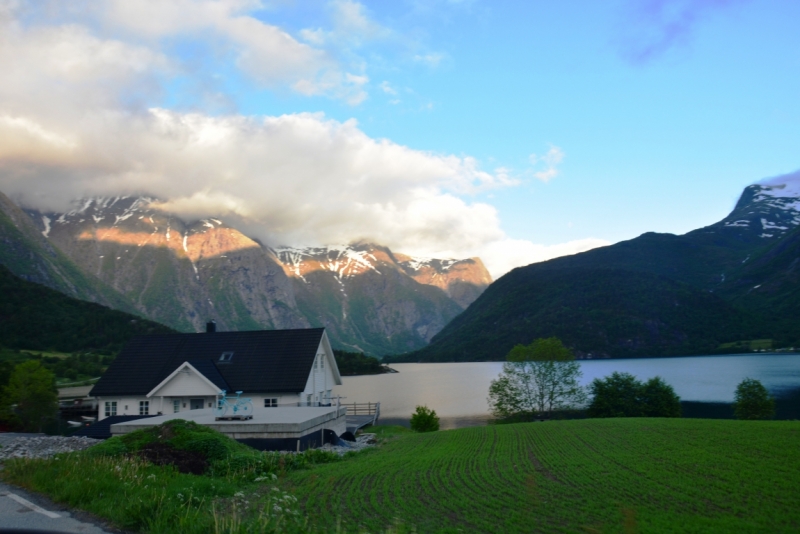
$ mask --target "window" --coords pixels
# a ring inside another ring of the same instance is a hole
[[[106,417],[113,416],[117,415],[117,402],[115,401],[109,401],[105,402],[105,415]]]
[[[220,362],[230,362],[234,354],[234,352],[223,352],[219,359]]]
[[[319,357],[320,363],[320,368],[323,369],[324,369],[324,355],[320,355]]]
[[[149,401],[140,401],[139,404],[139,415],[149,415]]]
[[[311,394],[307,394],[307,398],[306,401],[308,406],[312,406],[312,396]]]
[[[278,407],[278,399],[276,398],[265,398],[264,401],[264,407]]]
[[[177,400],[173,400],[173,405],[174,413],[176,413],[180,412],[181,407],[181,403],[180,399],[175,399]]]

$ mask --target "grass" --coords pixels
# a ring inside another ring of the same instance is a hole
[[[152,533],[269,532],[303,532],[308,530],[307,519],[298,511],[296,498],[276,487],[277,478],[292,470],[305,469],[315,464],[342,460],[338,455],[314,450],[292,455],[256,451],[206,427],[178,420],[163,425],[113,438],[82,452],[65,454],[46,460],[17,459],[6,461],[0,474],[3,480],[47,495],[54,500],[98,515],[125,529]],[[190,455],[176,454],[176,465],[154,465],[144,460],[141,454],[155,444]],[[195,475],[179,472],[176,466],[201,454],[208,465],[204,475]]]
[[[773,347],[773,339],[755,339],[753,340],[746,340],[728,343],[724,343],[719,346],[719,349],[735,349],[755,351],[758,350],[771,350]]]
[[[384,433],[389,437],[382,448],[352,461],[315,467],[313,471],[289,473],[282,487],[298,497],[306,513],[315,514],[320,528],[334,529],[337,519],[372,533],[398,521],[422,532],[763,532],[797,532],[800,528],[800,455],[796,454],[800,423],[662,419],[597,419],[489,426],[423,434]]]
[[[1,474],[5,480],[48,495],[55,500],[106,517],[120,527],[152,533],[197,532],[605,532],[797,532],[800,528],[800,455],[796,454],[800,422],[655,419],[595,419],[500,425],[418,434],[402,427],[378,426],[368,429],[378,435],[380,446],[339,460],[318,451],[299,455],[258,453],[213,432],[183,423],[169,430],[140,431],[82,452],[47,460],[8,460]],[[181,474],[170,466],[156,467],[131,454],[156,441],[187,450],[206,451],[211,469],[203,476]]]

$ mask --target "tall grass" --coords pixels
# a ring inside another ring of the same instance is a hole
[[[73,453],[46,460],[17,459],[6,462],[2,478],[7,481],[47,495],[56,501],[96,514],[125,529],[157,533],[260,532],[305,532],[305,518],[300,514],[294,497],[280,490],[275,484],[277,475],[255,476],[254,469],[233,469],[214,477],[182,474],[169,466],[156,466],[132,457],[109,457]]]

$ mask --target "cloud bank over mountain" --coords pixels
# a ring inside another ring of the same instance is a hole
[[[48,210],[65,211],[76,198],[97,195],[146,194],[160,198],[162,208],[187,217],[228,216],[269,245],[344,243],[367,239],[411,254],[460,257],[480,255],[495,277],[518,265],[606,244],[599,240],[582,240],[549,247],[509,238],[502,230],[497,210],[488,203],[475,201],[474,194],[495,188],[514,187],[520,180],[502,169],[487,171],[471,156],[430,153],[366,135],[354,120],[336,121],[318,113],[299,113],[276,116],[247,116],[235,113],[213,114],[201,110],[178,111],[155,105],[177,77],[187,76],[188,65],[161,43],[164,38],[205,31],[220,49],[230,48],[237,68],[258,83],[307,94],[325,93],[354,104],[363,99],[363,75],[351,72],[326,49],[303,43],[281,29],[246,15],[258,3],[245,1],[159,2],[127,1],[101,4],[76,2],[69,11],[31,12],[28,3],[0,2],[0,70],[5,76],[0,88],[0,190],[28,206]],[[560,149],[544,158],[549,180],[562,156]],[[82,6],[89,14],[84,21],[77,14]]]

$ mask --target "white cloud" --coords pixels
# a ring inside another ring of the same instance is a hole
[[[385,93],[391,95],[397,95],[397,92],[391,85],[388,81],[383,81],[380,85],[381,90]]]
[[[331,4],[333,11],[333,21],[338,35],[343,37],[347,35],[349,39],[370,40],[390,37],[394,32],[376,22],[370,18],[365,7],[361,3],[350,0],[334,0]]]
[[[529,157],[529,162],[542,170],[534,171],[534,176],[541,181],[547,182],[559,174],[557,167],[562,161],[565,155],[563,151],[558,147],[552,145],[549,149],[542,157],[532,153]]]
[[[495,279],[516,267],[522,266],[551,259],[562,256],[575,254],[599,247],[610,245],[608,241],[594,238],[582,239],[554,245],[546,245],[536,244],[526,240],[506,238],[484,244],[480,256],[489,271]]]
[[[220,61],[233,63],[240,71],[260,85],[267,88],[287,87],[306,95],[324,95],[349,101],[363,91],[358,87],[353,87],[346,73],[349,68],[322,46],[324,42],[324,33],[306,30],[299,36],[307,42],[301,42],[278,26],[263,21],[253,16],[253,12],[263,7],[262,2],[254,0],[111,0],[100,2],[89,0],[74,0],[67,3],[50,4],[49,10],[58,16],[44,16],[45,10],[29,10],[46,23],[72,21],[76,25],[93,25],[141,47],[157,50],[165,42],[176,39],[195,39],[212,50],[203,61]]]
[[[413,57],[414,61],[427,65],[431,67],[435,67],[439,65],[444,58],[445,60],[445,55],[440,53],[429,53],[425,54],[417,54]]]
[[[316,61],[327,62],[324,54],[240,13],[256,4],[244,1],[195,1],[186,12],[176,8],[190,6],[186,0],[171,2],[124,1],[99,4],[75,2],[80,7],[103,5],[102,20],[140,37],[131,43],[121,33],[109,38],[78,24],[22,25],[13,18],[14,12],[0,9],[0,138],[0,190],[29,206],[56,211],[68,209],[71,200],[91,195],[148,194],[161,198],[163,207],[188,217],[224,216],[267,244],[338,244],[367,239],[413,255],[462,257],[480,255],[495,276],[514,266],[597,245],[596,241],[545,247],[505,236],[495,207],[469,199],[476,192],[517,185],[518,179],[505,168],[485,171],[475,158],[422,151],[366,135],[354,120],[339,122],[318,114],[301,113],[263,117],[179,112],[145,105],[159,95],[164,82],[184,67],[150,41],[184,32],[215,32],[236,45],[237,63],[257,76],[263,61],[274,69],[264,83],[281,80],[310,95],[320,91],[356,104],[367,97],[368,77],[363,73],[318,67]],[[553,147],[540,159],[548,169],[557,167],[564,154]]]

